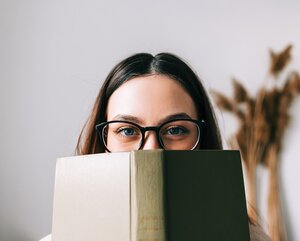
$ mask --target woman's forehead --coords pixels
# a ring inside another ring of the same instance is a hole
[[[120,86],[111,96],[108,102],[107,111],[107,119],[110,120],[119,115],[129,115],[137,117],[144,121],[144,124],[158,122],[166,116],[178,113],[185,113],[196,120],[197,116],[196,107],[192,99],[179,83],[165,75],[158,75],[153,75],[138,77],[132,79]]]

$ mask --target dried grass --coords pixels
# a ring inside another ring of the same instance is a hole
[[[233,89],[233,98],[230,98],[216,91],[212,92],[217,105],[223,110],[230,112],[238,118],[239,122],[239,126],[235,136],[230,139],[231,147],[240,149],[243,161],[246,167],[248,187],[248,201],[251,207],[256,207],[256,185],[255,178],[257,165],[261,164],[267,167],[269,171],[268,215],[269,231],[272,240],[277,241],[285,241],[286,239],[284,224],[282,219],[279,194],[278,175],[279,154],[282,148],[282,144],[285,131],[288,126],[290,118],[289,109],[294,100],[300,92],[300,74],[294,71],[289,73],[285,79],[284,85],[280,88],[275,85],[270,89],[265,86],[262,86],[255,97],[251,97],[239,80],[232,79]],[[270,76],[276,80],[278,76],[286,67],[291,59],[291,53],[292,46],[288,45],[282,52],[276,53],[271,50],[270,53],[271,61],[269,71]],[[248,211],[252,220],[257,221],[256,213],[249,208]]]
[[[288,45],[284,50],[279,53],[275,53],[274,51],[270,50],[270,55],[271,59],[270,70],[269,69],[270,74],[276,76],[284,69],[291,59],[291,53],[292,45]]]

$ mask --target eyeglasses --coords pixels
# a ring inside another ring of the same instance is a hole
[[[96,129],[107,151],[112,152],[138,150],[144,146],[145,140],[145,133],[148,131],[153,131],[156,133],[156,137],[160,147],[166,150],[193,150],[199,145],[201,138],[201,130],[205,124],[204,120],[180,119],[176,119],[165,122],[158,126],[154,126],[142,127],[138,124],[127,121],[115,120],[106,122],[96,125]]]

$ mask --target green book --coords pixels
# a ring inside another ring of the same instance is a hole
[[[199,240],[208,241],[250,241],[242,169],[239,151],[213,151],[209,150],[189,151],[176,151],[150,150],[148,151],[140,151],[99,154],[61,158],[57,161],[54,196],[52,231],[52,241],[160,241],[195,241]]]

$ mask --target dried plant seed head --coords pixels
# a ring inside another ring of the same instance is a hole
[[[293,99],[294,99],[293,95],[289,92],[284,92],[282,91],[279,103],[278,110],[279,113],[283,113],[287,112],[292,103]]]
[[[287,113],[287,111],[290,105],[291,105],[292,99],[291,95],[283,94],[281,97],[278,110],[279,114],[283,113]]]
[[[242,84],[238,81],[236,79],[232,79],[233,88],[234,94],[234,101],[238,103],[240,103],[245,102],[248,98],[248,94],[246,90]]]
[[[291,58],[291,53],[292,45],[288,45],[284,50],[278,53],[273,52],[275,51],[270,50],[270,59],[271,57],[270,69],[269,71],[271,75],[274,75],[275,77],[286,67],[289,62]]]
[[[221,108],[221,109],[226,111],[233,112],[234,108],[234,104],[233,103],[229,98],[224,95],[220,93],[215,91],[211,91],[212,96],[215,101],[216,105]]]
[[[289,123],[290,119],[289,115],[287,113],[279,116],[279,118],[277,118],[277,130],[274,136],[274,142],[281,148],[283,140],[285,130],[287,127]]]
[[[251,121],[252,121],[254,116],[256,103],[256,99],[249,98],[246,102],[246,122]]]
[[[295,72],[291,72],[287,77],[284,86],[282,88],[282,92],[285,94],[296,95],[300,93],[300,78],[299,73]]]
[[[236,109],[235,113],[237,117],[240,122],[244,122],[245,120],[245,114],[240,108],[236,108]]]
[[[291,93],[295,95],[300,93],[300,77],[299,73],[296,72],[292,72],[289,77],[290,77],[289,80],[289,88]]]

